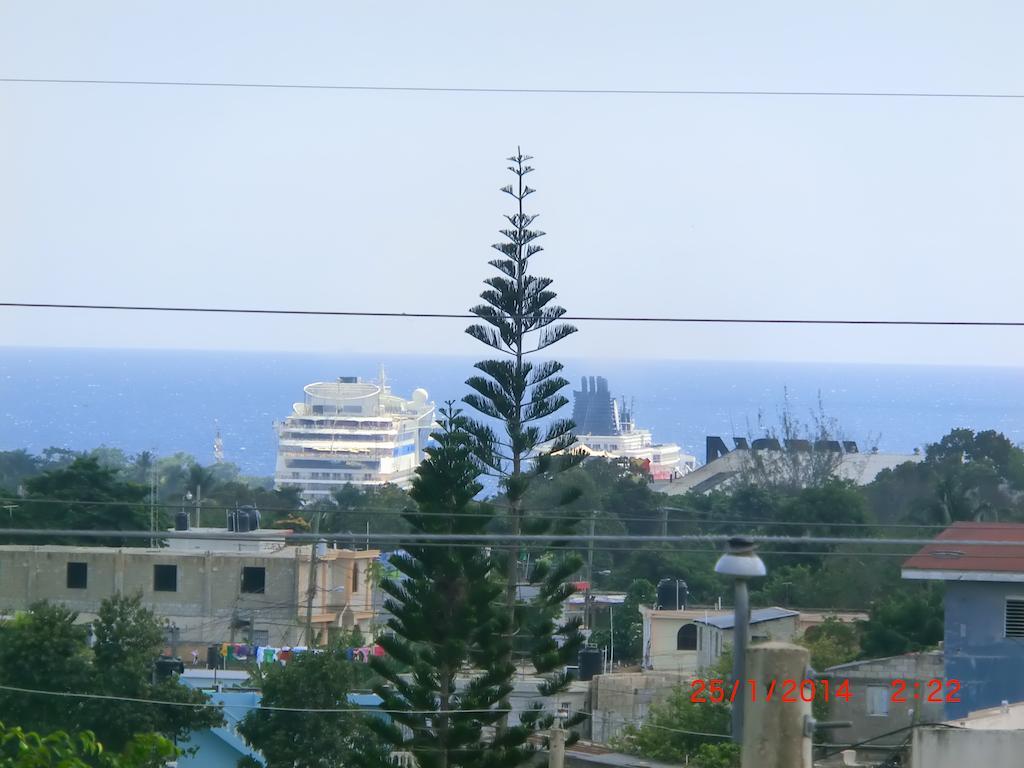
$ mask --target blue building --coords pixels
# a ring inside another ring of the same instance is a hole
[[[252,690],[224,690],[220,691],[207,691],[211,701],[222,705],[225,726],[192,733],[186,742],[180,743],[180,747],[188,751],[177,760],[178,768],[236,768],[240,758],[248,756],[265,766],[265,760],[259,752],[249,747],[237,730],[238,724],[250,710],[258,708],[261,700],[261,692]],[[374,694],[348,694],[348,704],[372,711],[380,706],[382,700]]]
[[[1004,700],[1011,703],[1024,701],[1024,524],[958,522],[945,530],[932,542],[903,564],[902,575],[904,579],[945,581],[944,658],[945,682],[943,689],[946,718],[959,719],[976,710],[999,706]],[[956,541],[990,541],[994,544],[956,545]]]

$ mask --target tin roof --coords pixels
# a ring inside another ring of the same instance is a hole
[[[957,522],[937,535],[934,540],[903,563],[903,578],[932,578],[936,579],[998,581],[1003,578],[1014,581],[1024,580],[1024,524],[1008,523]],[[991,542],[1008,542],[1002,546],[998,544],[968,544],[942,543],[969,540]]]
[[[750,623],[752,624],[799,616],[799,612],[777,607],[751,610]],[[725,615],[696,620],[697,623],[702,623],[722,629],[733,629],[735,622],[735,614],[731,613]]]

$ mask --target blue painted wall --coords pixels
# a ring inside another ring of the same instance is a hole
[[[1005,638],[1005,600],[1007,596],[1024,597],[1024,584],[989,582],[947,582],[945,590],[945,623],[944,642],[945,672],[947,680],[958,680],[961,684],[958,703],[946,703],[945,716],[951,719],[962,717],[974,710],[999,706],[1004,699],[1012,703],[1024,700],[1024,639]]]

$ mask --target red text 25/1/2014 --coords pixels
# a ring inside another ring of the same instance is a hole
[[[849,680],[822,679],[788,679],[772,680],[761,682],[751,679],[744,681],[737,680],[730,682],[720,679],[696,679],[691,682],[690,701],[694,703],[716,703],[735,702],[740,695],[751,701],[811,702],[817,699],[827,701],[835,699],[849,702],[854,697]],[[905,703],[915,701],[934,703],[959,703],[960,682],[955,680],[932,679],[923,681],[912,681],[897,679],[890,682],[890,702],[895,703]]]

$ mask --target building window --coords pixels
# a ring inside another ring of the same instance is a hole
[[[69,589],[87,589],[87,584],[88,570],[87,563],[79,562],[67,562],[66,587]]]
[[[153,577],[153,590],[159,592],[177,592],[177,565],[171,565],[159,564],[154,566]]]
[[[265,592],[265,567],[249,567],[247,566],[242,568],[242,578],[241,593],[262,594]]]
[[[890,688],[886,686],[867,686],[867,714],[870,716],[878,716],[883,717],[888,715],[889,711],[889,706]]]
[[[677,634],[677,650],[697,650],[697,626],[694,624],[687,624],[680,628]]]
[[[352,576],[352,593],[358,592],[359,587],[359,571],[358,564],[353,563]]]
[[[1005,611],[1005,637],[1010,638],[1024,638],[1024,598],[1018,597],[1006,598]]]
[[[269,630],[253,630],[252,635],[252,643],[257,646],[264,646],[269,645]]]

